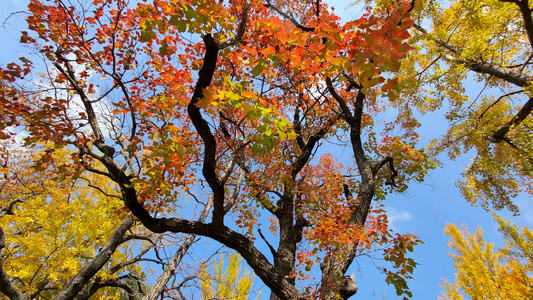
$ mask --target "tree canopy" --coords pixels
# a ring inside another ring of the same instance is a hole
[[[415,234],[393,232],[383,206],[388,194],[405,191],[411,182],[422,182],[429,171],[438,165],[437,155],[445,150],[452,159],[474,149],[477,158],[469,165],[459,186],[466,200],[486,208],[519,210],[511,199],[520,192],[530,192],[530,114],[533,102],[529,96],[530,67],[533,27],[528,1],[452,1],[443,9],[433,1],[367,1],[363,15],[346,23],[323,1],[264,1],[242,0],[216,1],[107,1],[31,0],[20,41],[31,52],[0,68],[0,138],[6,141],[18,138],[20,171],[6,160],[1,169],[5,180],[15,175],[17,180],[1,197],[0,282],[5,282],[0,291],[10,298],[84,299],[98,292],[103,297],[125,294],[151,299],[182,296],[183,283],[174,283],[179,264],[197,237],[208,238],[236,251],[271,292],[271,299],[348,299],[357,292],[357,285],[348,270],[358,256],[379,250],[386,263],[381,268],[386,282],[394,286],[399,296],[413,297],[407,284],[417,264],[409,255],[421,241]],[[440,109],[451,123],[446,135],[428,145],[419,145],[417,114]],[[163,270],[153,285],[146,285],[138,263],[142,259],[161,265]],[[485,86],[474,100],[467,97],[463,81],[472,78]],[[164,260],[158,249],[167,247],[169,237],[184,237]],[[24,270],[44,259],[51,271],[38,267],[33,276]],[[22,268],[21,253],[36,255],[34,261]],[[60,248],[65,265],[56,268],[52,263]],[[30,245],[40,242],[48,246],[40,252]],[[108,261],[124,259],[118,270]],[[345,148],[351,151],[348,159],[338,153]],[[136,246],[128,246],[131,239],[145,241]],[[142,257],[152,249],[156,258]],[[50,219],[45,227],[39,216]]]
[[[241,259],[238,254],[234,252],[228,256],[228,266],[224,269],[224,260],[222,255],[219,260],[214,260],[213,277],[208,271],[206,266],[202,267],[200,276],[202,291],[202,299],[226,299],[245,300],[249,299],[250,293],[252,286],[254,276],[250,274],[249,270],[245,270],[242,275],[240,274],[241,270]],[[260,293],[257,297],[259,300]]]
[[[444,284],[445,290],[444,299],[463,299],[462,291],[471,299],[524,299],[531,298],[533,294],[531,284],[533,280],[531,276],[532,260],[533,233],[525,226],[520,231],[517,226],[508,221],[495,216],[499,226],[499,230],[503,235],[506,246],[501,249],[494,250],[494,244],[484,241],[482,228],[477,228],[475,233],[469,233],[467,228],[460,229],[455,225],[449,224],[444,231],[453,239],[448,243],[457,254],[452,254],[457,272],[455,276],[456,282],[451,284],[446,280]]]
[[[433,144],[435,153],[446,151],[450,158],[456,158],[470,151],[475,151],[475,157],[463,173],[464,177],[458,184],[465,199],[484,208],[508,209],[517,213],[518,209],[511,200],[520,193],[531,193],[531,165],[530,115],[533,103],[531,99],[531,56],[533,44],[533,25],[529,1],[508,1],[491,0],[487,1],[450,1],[445,9],[432,1],[420,1],[420,17],[431,22],[429,27],[422,22],[414,24],[415,49],[409,53],[402,66],[402,92],[408,101],[398,103],[406,116],[411,116],[413,106],[424,112],[442,109],[450,125],[449,132]]]

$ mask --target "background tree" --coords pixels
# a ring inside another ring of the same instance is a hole
[[[531,97],[531,64],[533,41],[533,28],[531,4],[526,0],[479,0],[471,1],[453,0],[441,6],[435,1],[414,1],[413,17],[416,21],[412,29],[413,37],[410,41],[414,48],[403,61],[399,77],[401,90],[397,95],[403,100],[393,102],[400,111],[399,119],[414,120],[418,112],[426,113],[438,110],[445,114],[450,126],[446,135],[433,142],[433,153],[446,152],[452,160],[470,151],[476,156],[463,173],[464,177],[457,184],[466,200],[487,209],[508,209],[516,213],[518,209],[512,200],[519,192],[531,193],[532,148],[530,115],[533,104]]]
[[[31,147],[47,141],[49,146],[35,162],[37,168],[56,162],[53,152],[66,147],[76,153],[60,172],[83,170],[101,178],[113,190],[136,219],[154,233],[181,233],[209,237],[238,252],[272,292],[272,299],[300,299],[304,297],[320,297],[324,299],[347,299],[358,291],[354,279],[346,273],[356,256],[375,245],[384,247],[384,259],[393,263],[385,272],[387,282],[395,285],[398,294],[411,295],[406,283],[417,263],[406,256],[419,241],[415,235],[393,233],[388,227],[386,214],[375,201],[383,201],[392,190],[404,191],[411,180],[421,181],[434,162],[424,150],[416,148],[416,123],[408,119],[375,127],[389,103],[397,84],[394,74],[400,67],[400,61],[411,48],[406,42],[413,21],[410,17],[411,3],[399,2],[345,24],[322,2],[231,1],[218,3],[210,1],[131,3],[124,1],[33,1],[28,6],[28,32],[22,32],[21,42],[35,49],[35,55],[5,66],[0,72],[3,137],[20,128],[26,132],[25,147]],[[352,149],[353,157],[345,162],[333,156],[324,146],[326,141],[335,141]],[[213,209],[208,220],[191,221],[195,206],[190,199],[205,206],[211,200]],[[278,240],[276,249],[259,231],[267,220]],[[299,291],[297,283],[313,268],[321,273],[319,277]],[[72,299],[78,291],[72,290],[55,295],[60,299]],[[263,253],[256,247],[260,236],[270,251]],[[91,281],[90,273],[82,280]]]
[[[237,253],[231,253],[227,258],[227,267],[224,266],[224,257],[221,255],[219,260],[214,259],[213,272],[209,272],[206,265],[204,265],[200,272],[200,282],[202,289],[202,299],[226,299],[245,300],[250,299],[250,293],[253,281],[255,276],[250,274],[249,270],[245,270],[241,275],[241,259]],[[257,297],[257,300],[260,296],[260,292]]]
[[[452,238],[448,245],[457,253],[451,255],[455,262],[454,266],[457,271],[455,275],[455,282],[451,283],[446,280],[443,285],[446,290],[442,295],[445,299],[463,299],[463,293],[471,299],[527,299],[532,297],[533,293],[531,272],[533,264],[532,257],[533,233],[525,226],[521,230],[515,225],[494,215],[506,246],[500,249],[494,250],[494,245],[484,240],[482,230],[478,227],[475,233],[469,233],[467,228],[459,229],[456,225],[448,224],[444,232]]]
[[[0,196],[0,206],[3,210],[0,225],[3,229],[4,247],[2,254],[2,265],[6,278],[17,278],[13,283],[22,296],[29,298],[39,297],[48,299],[69,285],[69,281],[80,273],[83,267],[93,268],[99,286],[116,286],[123,278],[136,278],[140,273],[140,269],[135,260],[123,263],[132,259],[129,248],[134,246],[130,243],[126,246],[126,241],[135,239],[135,235],[126,235],[126,231],[135,231],[132,220],[118,213],[122,204],[119,198],[111,196],[114,192],[103,184],[100,177],[89,174],[82,175],[77,173],[66,174],[60,171],[71,158],[69,149],[59,149],[51,154],[56,164],[44,166],[39,170],[35,170],[32,165],[33,161],[44,154],[28,149],[17,149],[15,144],[4,143],[1,154],[2,158]],[[99,290],[98,297],[118,295],[118,290]],[[96,262],[96,257],[109,256],[101,262]]]

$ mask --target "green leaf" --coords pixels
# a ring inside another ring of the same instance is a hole
[[[182,21],[177,15],[173,15],[172,17],[171,15],[169,22],[171,25],[178,26],[182,23]]]
[[[398,72],[401,66],[401,62],[394,59],[391,59],[386,61],[383,67],[386,71],[394,72]]]
[[[254,76],[259,76],[264,69],[265,58],[261,58],[258,62],[256,66],[251,70],[251,74]]]
[[[140,40],[144,42],[147,42],[152,40],[156,35],[152,30],[146,30],[141,32]]]

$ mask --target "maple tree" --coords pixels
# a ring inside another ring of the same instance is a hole
[[[502,234],[506,246],[500,249],[494,250],[494,245],[484,240],[482,228],[477,228],[475,233],[469,233],[467,228],[459,229],[456,225],[448,224],[444,232],[453,239],[448,243],[457,254],[450,254],[453,258],[457,272],[455,276],[455,283],[444,282],[445,291],[440,299],[463,299],[463,293],[471,299],[527,299],[533,295],[531,271],[532,265],[533,234],[526,226],[519,230],[517,226],[495,215],[494,216],[499,225],[499,230]]]
[[[405,118],[379,127],[382,112],[397,100],[399,62],[413,48],[407,43],[414,21],[410,16],[414,2],[396,2],[345,24],[321,1],[165,1],[139,2],[94,0],[90,2],[30,0],[27,19],[29,31],[22,31],[21,42],[35,49],[34,54],[0,68],[0,135],[6,140],[17,130],[25,131],[24,147],[46,146],[34,163],[37,168],[57,164],[56,152],[68,149],[75,154],[58,168],[59,178],[88,173],[99,178],[132,215],[153,233],[189,234],[190,242],[197,236],[209,237],[238,252],[272,293],[272,299],[300,299],[304,298],[347,299],[358,291],[353,277],[345,275],[356,256],[378,247],[392,267],[382,270],[399,295],[411,296],[407,283],[416,264],[407,254],[420,242],[415,235],[392,233],[380,203],[392,191],[404,191],[411,180],[422,181],[428,170],[436,165],[433,158],[417,146],[416,121]],[[187,248],[185,243],[144,300],[158,298]],[[341,143],[351,149],[353,157],[345,163],[328,151],[327,142]],[[58,292],[55,299],[73,299],[94,275],[87,274],[77,288]],[[260,231],[266,221],[278,240],[277,250]],[[202,216],[196,221],[190,218],[194,200],[205,204]],[[116,214],[116,206],[103,204],[97,209]],[[263,242],[270,251],[264,254],[257,248]],[[309,278],[312,270],[320,271],[321,278]],[[309,283],[304,290],[297,289],[297,282]]]

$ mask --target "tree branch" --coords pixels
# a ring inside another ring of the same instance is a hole
[[[0,291],[10,299],[13,300],[20,300],[24,299],[23,295],[19,289],[11,282],[7,274],[3,268],[3,260],[1,255],[0,258]],[[3,230],[0,225],[0,254],[5,247],[5,235]]]
[[[531,76],[515,70],[511,68],[501,66],[491,63],[473,59],[463,59],[454,57],[454,56],[445,54],[443,56],[447,61],[462,65],[471,70],[478,73],[490,75],[521,87],[525,86],[527,82],[532,80]],[[438,45],[449,51],[454,55],[458,55],[462,52],[452,45],[444,41],[436,39],[431,39]],[[413,27],[427,37],[427,31],[419,25],[415,24]]]
[[[210,186],[213,194],[213,202],[214,208],[212,224],[208,224],[176,218],[155,218],[139,203],[136,190],[129,177],[117,164],[110,155],[105,155],[99,159],[106,167],[111,177],[120,187],[125,204],[130,210],[143,224],[149,230],[155,233],[171,232],[202,235],[213,239],[239,252],[256,273],[271,290],[281,299],[300,299],[301,295],[296,288],[285,279],[247,237],[232,230],[223,225],[224,201],[224,188],[215,172],[215,164],[216,142],[211,132],[208,124],[202,116],[200,110],[196,105],[203,96],[203,91],[211,82],[216,66],[219,47],[208,33],[204,38],[206,49],[203,66],[199,73],[199,77],[190,103],[187,108],[189,116],[204,143],[204,163],[202,172]],[[98,148],[105,154],[102,147],[103,141]],[[86,107],[92,109],[87,101],[83,104],[88,103]]]
[[[291,21],[295,26],[303,31],[307,32],[311,32],[315,30],[315,28],[313,27],[308,27],[304,26],[298,22],[295,18],[283,12],[278,8],[270,3],[270,1],[262,5],[266,6],[264,7],[271,8],[279,14],[283,16],[285,18]]]
[[[396,187],[395,179],[398,175],[398,174],[394,166],[393,156],[387,156],[386,158],[381,161],[373,168],[373,171],[374,177],[380,169],[386,164],[388,163],[391,174],[391,175],[388,181],[387,179],[386,185],[391,185],[395,187]]]
[[[232,195],[224,207],[224,214],[225,214],[230,211],[233,206],[234,205],[239,194],[241,185],[244,179],[244,175],[245,173],[243,169],[239,169],[239,173],[235,187],[234,191]]]
[[[18,203],[23,203],[23,200],[19,199],[18,199],[11,201],[7,208],[3,208],[5,207],[0,207],[0,218],[7,214],[8,215],[14,215],[13,209],[15,204]]]
[[[520,91],[515,91],[501,96],[492,103],[478,116],[478,120],[481,120],[487,111],[495,105],[504,98],[518,93],[522,93],[524,91],[522,90],[518,90]]]
[[[267,245],[270,251],[274,258],[278,255],[277,254],[275,250],[272,245],[271,245],[263,234],[260,228],[259,227],[258,232],[260,236]]]
[[[150,242],[155,248],[156,244],[149,236],[148,236],[136,234],[130,234],[126,236],[125,235],[122,241],[122,243],[132,240],[144,240]]]
[[[202,116],[200,110],[196,105],[204,95],[203,90],[209,86],[211,82],[216,66],[217,62],[219,47],[209,33],[204,38],[206,49],[202,68],[199,73],[199,77],[190,103],[187,108],[189,116],[193,124],[204,143],[204,161],[202,171],[204,177],[208,183],[212,191],[213,195],[214,208],[212,222],[218,225],[223,225],[224,209],[224,199],[225,193],[224,188],[215,172],[216,159],[215,158],[217,146],[215,138],[212,133],[207,122]]]
[[[110,273],[115,273],[119,271],[121,269],[129,265],[131,265],[141,260],[143,255],[144,255],[154,248],[153,244],[143,249],[141,249],[137,255],[131,259],[126,261],[121,262],[114,266],[110,269]]]
[[[343,114],[342,116],[350,126],[354,125],[355,127],[355,120],[352,114],[345,101],[336,91],[330,78],[326,76],[326,85],[329,92],[339,105]]]
[[[107,262],[116,249],[121,243],[123,241],[123,237],[127,230],[129,230],[133,224],[133,217],[129,216],[123,221],[94,259],[85,265],[66,285],[61,292],[52,298],[54,300],[69,300],[74,298],[92,278]]]
[[[101,288],[106,287],[117,287],[123,289],[128,295],[128,300],[135,300],[135,295],[139,293],[130,286],[124,282],[119,279],[110,279],[105,281],[101,281],[98,279],[93,282],[88,286],[73,299],[78,300],[84,300],[88,299]]]
[[[332,96],[337,102],[343,112],[342,116],[350,127],[350,139],[352,144],[352,148],[358,169],[361,176],[361,182],[356,199],[357,203],[351,203],[352,208],[355,204],[358,209],[352,209],[352,213],[349,222],[355,225],[364,226],[374,194],[375,182],[373,169],[369,162],[364,150],[361,138],[361,129],[365,95],[360,89],[357,94],[354,104],[353,115],[350,111],[346,102],[336,91],[331,80],[326,77],[326,82],[328,90]],[[341,295],[342,299],[346,299],[357,293],[357,286],[353,278],[344,275],[353,261],[357,250],[358,240],[356,239],[350,244],[343,248],[337,250],[343,258],[342,260],[335,255],[331,255],[325,258],[321,266],[322,272],[322,278],[321,297],[325,299],[334,299],[336,294]],[[353,199],[347,188],[345,188],[345,196],[349,199]]]
[[[533,50],[533,26],[532,11],[533,11],[529,6],[529,1],[527,0],[499,0],[502,2],[509,2],[517,4],[520,10],[526,31],[530,44]]]
[[[95,137],[94,145],[106,156],[113,156],[115,151],[112,147],[105,145],[104,141],[104,137],[99,127],[96,114],[95,113],[90,100],[83,88],[79,83],[77,79],[73,69],[68,60],[63,56],[59,50],[55,52],[55,54],[59,61],[63,62],[65,67],[62,67],[59,63],[55,62],[54,65],[59,72],[62,73],[79,96],[84,106],[85,111],[87,114],[87,118]]]
[[[488,137],[489,142],[498,143],[506,139],[505,135],[509,132],[511,128],[519,124],[528,117],[531,112],[533,108],[533,98],[530,98],[524,105],[516,115],[508,122],[496,131],[493,135]]]
[[[194,242],[196,238],[197,234],[189,234],[185,240],[176,252],[169,263],[167,265],[164,270],[150,290],[143,296],[142,300],[155,300],[162,294],[166,285],[174,273],[177,267],[187,252],[190,247]],[[225,213],[230,210],[238,194],[244,175],[244,171],[241,169],[234,192],[232,196],[232,200],[228,201],[227,205],[224,209]],[[211,194],[198,220],[199,223],[204,223],[212,206],[213,194]],[[234,156],[232,160],[227,167],[222,177],[223,177],[222,181],[226,181],[229,175],[233,169],[238,158],[237,156]]]
[[[219,48],[222,49],[229,47],[236,44],[236,43],[241,41],[246,29],[246,24],[248,17],[249,9],[251,5],[250,0],[245,0],[244,7],[243,5],[242,17],[240,23],[238,27],[236,36],[233,38],[227,40],[219,44]]]
[[[39,284],[36,289],[28,298],[28,299],[32,300],[36,298],[44,289],[45,291],[45,289],[49,282],[49,281],[47,278]]]
[[[154,300],[158,298],[163,292],[168,282],[179,264],[192,244],[193,244],[197,234],[189,234],[185,240],[176,252],[159,277],[150,290],[143,296],[142,300]],[[207,216],[211,207],[212,199],[210,197],[201,214],[197,222],[204,223]]]

